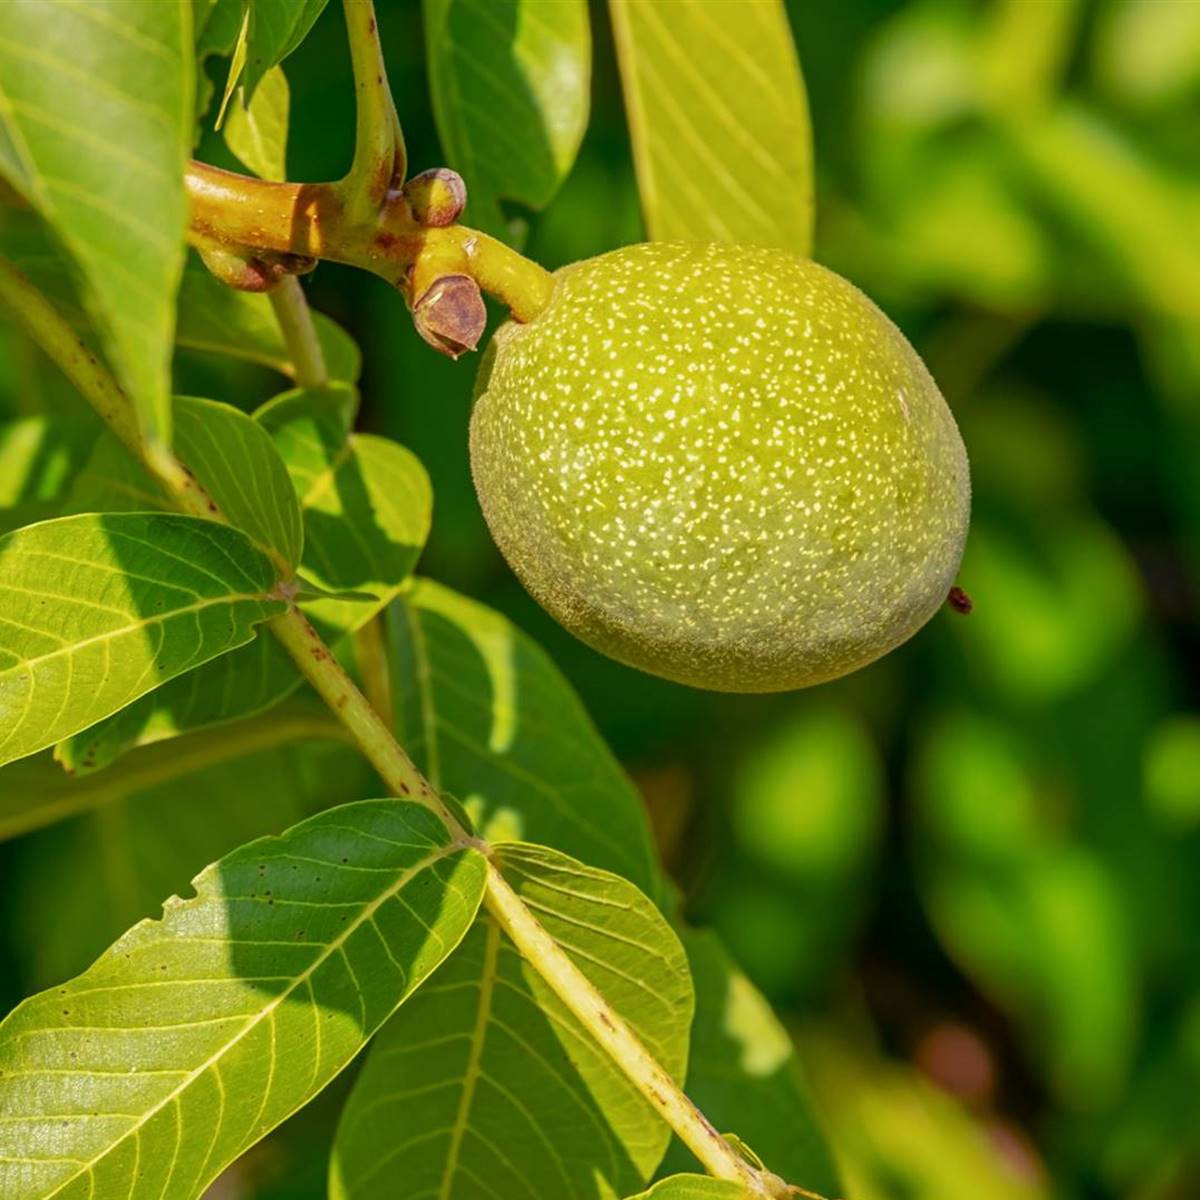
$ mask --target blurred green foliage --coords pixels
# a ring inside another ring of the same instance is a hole
[[[974,466],[975,516],[961,582],[975,601],[972,616],[941,615],[909,645],[857,675],[809,693],[759,698],[711,696],[643,676],[594,654],[555,626],[519,589],[490,543],[470,485],[465,440],[474,364],[442,360],[416,339],[398,296],[378,279],[325,265],[306,283],[314,306],[341,321],[363,346],[364,425],[405,442],[428,466],[438,503],[422,572],[502,610],[551,653],[641,787],[691,914],[714,925],[799,1038],[854,1200],[983,1200],[1047,1196],[1182,1200],[1200,1195],[1200,313],[1200,4],[1165,0],[853,0],[819,5],[794,2],[789,8],[809,90],[818,168],[816,256],[864,287],[912,337],[957,412]],[[606,12],[595,5],[592,114],[578,162],[544,215],[508,206],[531,254],[553,267],[642,237],[633,170]],[[293,178],[333,178],[347,167],[354,102],[337,5],[286,63],[292,101],[289,167]],[[381,0],[381,29],[414,171],[444,161],[434,128],[416,0]],[[300,1198],[324,1194],[318,1118],[305,1112],[239,1166],[230,1194]],[[23,929],[22,896],[31,872],[49,873],[74,895],[118,863],[71,867],[93,836],[81,823],[0,847],[5,931]],[[86,931],[24,929],[0,943],[3,1006],[87,957]],[[181,354],[178,389],[253,406],[279,389],[276,376],[254,364]],[[34,392],[68,405],[55,374],[5,331],[6,413]],[[48,445],[41,478],[0,481],[34,508],[86,446]],[[235,166],[219,136],[208,135],[198,151],[209,161]],[[130,918],[148,903],[117,890]],[[219,95],[225,66],[208,62]]]

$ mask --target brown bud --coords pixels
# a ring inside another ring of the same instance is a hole
[[[437,350],[456,360],[464,352],[475,349],[485,329],[486,311],[479,287],[470,276],[455,274],[436,279],[415,303],[412,310],[416,329],[423,339]]]
[[[282,273],[277,264],[255,256],[243,254],[219,245],[204,244],[197,247],[202,260],[213,275],[228,286],[237,290],[256,293],[268,291],[278,283]]]
[[[226,285],[237,290],[256,293],[266,292],[275,287],[285,275],[304,274],[314,269],[316,262],[315,258],[280,252],[251,253],[214,243],[197,244],[197,249],[208,270]]]
[[[973,609],[973,601],[966,591],[958,586],[953,586],[950,590],[946,601],[952,610],[962,615],[969,615]]]
[[[461,214],[467,202],[467,193],[464,181],[456,172],[447,168],[433,168],[415,176],[404,185],[403,192],[408,202],[414,218],[419,224],[429,227],[441,227],[453,224]]]

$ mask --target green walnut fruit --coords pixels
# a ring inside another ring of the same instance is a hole
[[[470,434],[474,483],[495,541],[528,590],[563,626],[597,649],[635,667],[692,685],[726,691],[773,691],[813,685],[862,667],[913,635],[945,601],[960,562],[969,515],[969,466],[956,424],[928,371],[898,329],[855,286],[812,262],[778,250],[720,245],[657,243],[632,246],[561,269],[546,311],[528,324],[508,323],[498,331],[482,366]]]

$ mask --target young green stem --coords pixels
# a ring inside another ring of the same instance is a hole
[[[368,220],[381,208],[388,191],[402,185],[406,166],[406,152],[399,120],[387,79],[372,0],[343,0],[356,94],[356,138],[354,159],[349,173],[338,186],[349,213],[362,222]]]
[[[300,388],[321,388],[329,382],[327,367],[309,307],[298,278],[287,274],[268,294],[277,320],[291,354],[295,381]]]
[[[768,1198],[787,1196],[786,1186],[774,1176],[747,1163],[713,1127],[541,925],[504,878],[487,844],[472,837],[399,745],[391,731],[303,615],[294,605],[267,625],[305,677],[337,717],[393,795],[414,799],[436,813],[454,837],[489,854],[484,903],[521,953],[627,1077],[714,1176],[740,1183],[750,1196]],[[0,301],[73,382],[141,462],[151,466],[154,459],[131,426],[128,401],[111,375],[28,280],[0,259]],[[224,522],[226,517],[204,500],[202,512],[191,472],[166,449],[156,456],[171,466],[156,472],[165,494],[180,511]],[[302,346],[289,345],[297,364],[308,353]],[[303,328],[302,320],[283,325],[284,332]],[[297,293],[285,304],[303,303],[303,293]]]

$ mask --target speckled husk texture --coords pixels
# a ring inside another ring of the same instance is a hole
[[[944,603],[960,562],[969,516],[969,464],[954,419],[924,364],[892,322],[853,285],[820,266],[782,251],[721,245],[658,243],[631,246],[561,269],[549,307],[534,322],[500,327],[481,369],[470,435],[474,483],[495,541],[528,590],[564,626],[596,649],[643,670],[708,689],[754,692],[799,688],[835,678],[871,662],[914,634]]]

